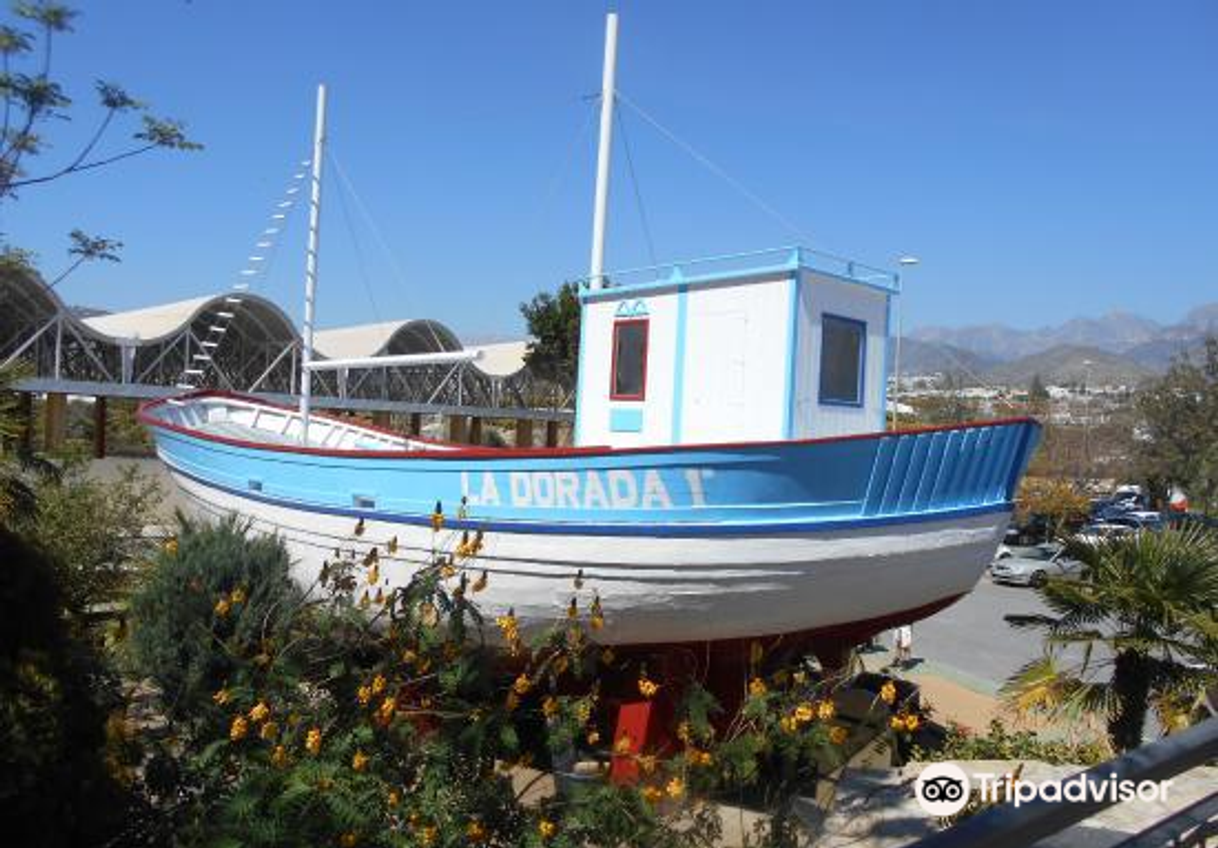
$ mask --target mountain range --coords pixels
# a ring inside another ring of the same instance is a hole
[[[926,327],[913,330],[903,342],[901,371],[910,375],[941,373],[957,375],[967,382],[1025,387],[1037,373],[1046,384],[1090,383],[1094,385],[1134,385],[1167,369],[1173,358],[1185,353],[1195,358],[1203,351],[1205,336],[1218,333],[1218,301],[1195,307],[1179,323],[1166,325],[1138,315],[1116,311],[1094,318],[1074,318],[1061,324],[1026,330],[995,324],[954,327]]]

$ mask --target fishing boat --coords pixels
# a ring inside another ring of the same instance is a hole
[[[280,535],[293,557],[298,580],[309,584],[334,553],[377,546],[385,586],[403,585],[437,547],[433,515],[444,514],[444,533],[481,535],[481,550],[457,564],[489,579],[478,603],[489,617],[513,610],[523,634],[549,626],[571,607],[599,606],[605,621],[598,640],[622,646],[738,645],[769,636],[822,651],[931,614],[971,591],[990,560],[1010,519],[1015,490],[1038,438],[1039,426],[1026,418],[904,430],[887,430],[888,356],[899,274],[795,247],[609,273],[603,267],[615,67],[616,17],[610,15],[604,73],[591,272],[581,285],[581,333],[573,447],[497,449],[428,440],[313,412],[309,376],[318,369],[409,365],[478,355],[476,350],[339,362],[312,359],[312,332],[325,101],[319,88],[299,408],[217,391],[195,391],[145,404],[139,416],[155,435],[158,455],[198,515],[243,515],[256,530]]]

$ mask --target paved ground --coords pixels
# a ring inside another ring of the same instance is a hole
[[[992,694],[1013,672],[1042,653],[1039,633],[1028,631],[1016,631],[1003,618],[1009,614],[1032,614],[1049,612],[1032,589],[993,584],[985,575],[973,592],[942,612],[913,626],[913,655],[924,662],[926,671],[934,671],[972,688]],[[890,648],[890,640],[883,647]]]

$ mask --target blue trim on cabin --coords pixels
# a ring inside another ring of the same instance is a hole
[[[586,368],[586,340],[589,306],[581,300],[580,312],[579,349],[577,356],[577,380],[575,400],[575,419],[573,425],[572,444],[579,447],[582,443],[581,434],[581,427],[583,403],[587,381],[584,375]]]
[[[681,441],[683,422],[685,363],[688,316],[688,286],[682,283],[677,288],[676,321],[672,401],[671,442],[678,445]]]
[[[801,273],[795,272],[789,282],[787,339],[786,343],[787,357],[787,369],[785,377],[784,398],[783,438],[789,439],[793,438],[795,418],[795,385],[797,376],[798,354],[798,332],[801,283]]]
[[[890,360],[892,329],[893,295],[889,293],[886,297],[885,325],[883,349],[882,354],[883,359],[882,376],[880,387],[880,401],[879,418],[877,429],[882,431],[887,429],[887,413],[888,385],[890,374]]]
[[[600,523],[482,520],[470,518],[445,517],[445,527],[453,530],[482,530],[488,532],[521,533],[544,535],[623,536],[694,538],[722,536],[765,536],[787,533],[803,533],[926,523],[1013,511],[1015,502],[1007,500],[991,504],[901,515],[867,516],[856,518],[817,521],[795,520],[701,524],[681,522],[656,523],[632,522]],[[380,522],[430,527],[432,514],[395,514],[362,509],[306,504],[227,487],[172,466],[173,471],[206,487],[248,500],[308,513],[358,518]]]
[[[618,432],[641,433],[643,428],[643,410],[639,408],[611,408],[609,426],[610,432]]]
[[[817,394],[819,404],[823,406],[845,407],[858,409],[865,407],[866,399],[867,334],[867,322],[856,318],[822,311],[820,316],[821,332],[820,371]],[[859,362],[857,374],[857,401],[851,401],[824,397],[825,343],[824,320],[828,318],[861,327],[861,336]]]
[[[580,279],[581,298],[594,299],[610,291],[625,292],[669,284],[676,278],[700,284],[804,269],[822,276],[891,293],[897,291],[899,276],[893,272],[842,257],[798,246],[782,247],[700,258],[667,264],[617,270],[605,276],[605,288],[594,291],[590,288],[590,278]],[[701,270],[718,266],[719,272]],[[638,282],[628,282],[631,277],[640,278]],[[700,273],[691,273],[696,267]]]
[[[769,282],[791,276],[795,271],[788,265],[773,265],[730,274],[712,274],[678,278],[674,277],[642,283],[585,291],[580,294],[581,301],[587,303],[660,293],[675,289],[680,285],[695,287],[706,287],[755,279],[757,283]]]

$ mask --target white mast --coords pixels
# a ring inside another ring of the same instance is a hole
[[[310,414],[312,370],[310,366],[313,355],[314,309],[320,229],[320,212],[322,169],[325,140],[325,122],[326,90],[324,84],[319,84],[317,91],[315,128],[313,149],[309,229],[306,262],[305,299],[301,364],[301,392],[299,410],[302,422],[301,443],[308,445]]]
[[[607,17],[602,89],[593,235],[589,278],[591,289],[602,289],[604,273],[604,246],[609,188],[610,167],[615,93],[616,54],[618,14],[610,12]]]

